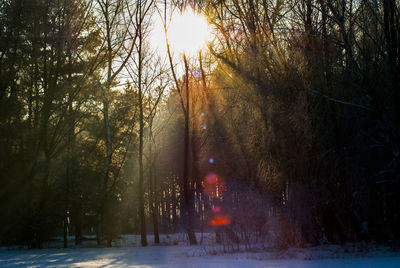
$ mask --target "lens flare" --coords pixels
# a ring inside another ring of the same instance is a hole
[[[209,163],[212,164],[214,163],[214,159],[213,158],[209,158]]]
[[[196,78],[200,78],[201,74],[201,71],[198,69],[197,69],[193,71],[193,76]]]
[[[217,175],[214,173],[209,173],[206,177],[206,182],[209,184],[215,184],[215,183],[217,179]]]
[[[219,215],[214,217],[209,221],[209,225],[212,226],[218,226],[229,225],[231,221],[230,222],[230,218],[224,215]]]
[[[203,130],[206,130],[207,128],[207,126],[205,125],[203,125]]]
[[[222,208],[221,210],[221,206],[214,206],[213,205],[212,210],[214,213],[218,213],[221,212]]]
[[[224,193],[226,189],[226,185],[225,181],[222,177],[218,176],[214,173],[209,173],[203,181],[202,185],[203,187],[203,192],[209,196],[213,198],[217,198],[222,196]]]
[[[205,114],[203,111],[201,114],[202,118]]]

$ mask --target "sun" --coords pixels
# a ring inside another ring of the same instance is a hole
[[[205,47],[207,43],[211,40],[210,27],[205,17],[201,15],[194,12],[193,10],[189,9],[182,13],[176,12],[173,16],[170,24],[168,28],[168,40],[172,51],[179,53],[184,53],[187,55],[193,55],[201,49]]]

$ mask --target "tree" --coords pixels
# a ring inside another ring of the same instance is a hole
[[[13,126],[9,124],[14,130],[17,125],[21,133],[19,150],[10,153],[22,153],[27,155],[27,162],[19,167],[23,172],[18,175],[21,179],[18,184],[23,190],[27,197],[26,211],[20,215],[24,227],[21,233],[23,240],[33,246],[41,247],[43,240],[47,238],[54,227],[52,223],[59,215],[52,213],[51,204],[53,193],[52,183],[53,165],[57,161],[66,145],[67,135],[76,123],[77,118],[71,118],[68,112],[69,106],[79,99],[79,95],[87,86],[90,78],[96,69],[97,65],[93,64],[94,51],[98,45],[98,33],[94,27],[90,5],[74,1],[69,4],[53,1],[48,1],[37,3],[27,3],[20,1],[8,1],[5,6],[4,13],[12,15],[8,12],[17,12],[15,22],[5,22],[5,25],[15,25],[15,27],[5,27],[6,35],[3,44],[15,42],[9,52],[2,51],[1,75],[12,80],[2,78],[4,88],[3,97],[18,101],[21,105],[12,104],[12,110],[17,112],[17,116],[4,114],[4,122],[14,122],[19,124]],[[7,53],[12,53],[12,64]],[[33,9],[38,11],[34,13],[26,11]],[[11,208],[19,203],[11,203]],[[25,64],[17,64],[23,60]],[[90,34],[83,34],[86,30]],[[22,157],[18,161],[25,161]],[[9,50],[6,46],[1,48]]]
[[[173,61],[173,59],[169,44],[167,35],[168,27],[167,20],[168,22],[167,13],[167,2],[164,0],[163,24],[165,36],[168,58],[170,65],[170,70],[175,83],[175,87],[177,91],[180,98],[180,102],[182,110],[184,114],[185,121],[184,132],[185,133],[184,140],[183,168],[182,182],[182,186],[184,207],[183,211],[185,223],[185,227],[187,231],[189,241],[191,245],[197,244],[196,238],[193,229],[193,204],[191,196],[191,192],[189,188],[189,120],[189,108],[188,69],[188,65],[187,60],[185,54],[183,59],[185,67],[185,77],[184,84],[185,85],[181,86],[176,75],[175,67]],[[187,97],[185,102],[183,94]],[[185,88],[185,93],[183,93],[183,87]]]
[[[107,199],[107,195],[109,179],[110,166],[112,163],[113,145],[111,137],[111,126],[109,114],[109,107],[110,103],[109,94],[118,75],[124,68],[133,52],[134,48],[139,32],[139,28],[130,29],[135,26],[133,23],[135,16],[138,17],[139,8],[135,5],[130,4],[129,1],[121,0],[107,0],[105,1],[97,1],[100,17],[99,24],[100,22],[104,44],[104,54],[103,58],[106,62],[105,68],[106,76],[103,82],[102,88],[103,104],[103,120],[105,128],[104,138],[105,142],[105,155],[101,189],[99,191],[100,199],[97,217],[98,224],[97,229],[97,243],[102,244],[102,227],[104,208]]]

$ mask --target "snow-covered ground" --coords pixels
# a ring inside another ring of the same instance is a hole
[[[290,249],[283,251],[270,251],[248,252],[211,255],[214,248],[210,245],[204,245],[192,247],[187,245],[183,242],[183,236],[162,236],[162,245],[156,246],[151,244],[147,247],[141,247],[136,244],[138,241],[137,236],[125,236],[118,242],[121,247],[107,248],[90,247],[90,243],[85,247],[64,249],[60,248],[51,248],[40,250],[32,250],[12,248],[0,248],[0,267],[219,267],[278,267],[282,268],[309,267],[322,267],[326,268],[335,267],[400,267],[400,254],[387,248],[371,248],[361,251],[353,245],[348,247],[326,246],[304,249]]]

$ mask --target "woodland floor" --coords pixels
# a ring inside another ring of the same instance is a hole
[[[317,247],[303,248],[291,248],[279,251],[275,250],[262,250],[231,253],[223,253],[223,248],[208,244],[207,237],[203,240],[204,244],[197,246],[187,246],[183,234],[161,236],[161,245],[154,245],[150,242],[149,247],[140,247],[138,236],[130,235],[124,236],[119,239],[113,248],[103,248],[95,247],[93,240],[85,241],[84,247],[74,247],[66,249],[60,248],[60,240],[46,244],[48,248],[40,250],[31,250],[14,247],[0,247],[0,267],[219,267],[270,267],[288,268],[301,267],[322,267],[326,268],[337,267],[400,267],[400,252],[386,247],[369,244],[326,245]]]

